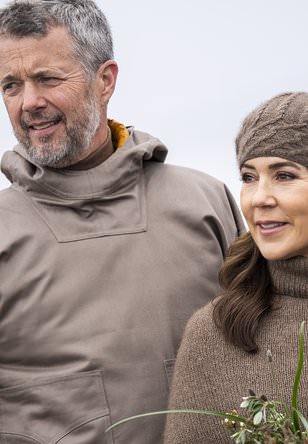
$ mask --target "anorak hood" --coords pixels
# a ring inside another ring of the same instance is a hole
[[[163,162],[167,153],[166,147],[157,139],[147,134],[131,129],[126,142],[119,148],[106,160],[95,168],[79,171],[43,167],[30,162],[27,158],[27,154],[21,145],[16,146],[14,151],[5,153],[1,165],[2,171],[11,182],[13,187],[27,193],[35,209],[47,223],[59,242],[70,242],[82,239],[144,231],[146,227],[146,210],[144,177],[143,173],[145,162]],[[58,218],[60,211],[63,218]]]
[[[36,164],[29,160],[28,156],[23,146],[17,145],[13,151],[6,152],[3,156],[1,164],[1,170],[12,184],[34,193],[44,194],[44,189],[50,194],[61,197],[82,198],[90,198],[97,194],[116,192],[126,188],[138,175],[143,166],[143,161],[151,161],[164,162],[167,155],[167,148],[158,139],[153,137],[148,134],[130,128],[128,137],[125,143],[110,157],[103,163],[92,169],[84,171],[73,171],[66,169],[56,169],[44,167]]]

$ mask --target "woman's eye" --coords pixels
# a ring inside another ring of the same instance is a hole
[[[242,173],[241,176],[241,181],[245,183],[248,183],[254,181],[255,179],[254,175],[253,175],[249,173]]]
[[[285,181],[288,180],[292,180],[296,178],[296,175],[292,173],[288,172],[279,172],[276,174],[276,178],[279,180]]]

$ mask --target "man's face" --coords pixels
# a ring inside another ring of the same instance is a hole
[[[102,126],[99,86],[97,78],[91,82],[86,77],[81,67],[72,57],[71,39],[67,31],[63,27],[52,28],[46,37],[39,38],[27,37],[19,39],[7,38],[1,38],[0,51],[0,80],[5,104],[17,139],[24,146],[32,160],[38,164],[53,167],[64,167],[75,163],[81,160],[96,149],[105,141],[105,130]]]

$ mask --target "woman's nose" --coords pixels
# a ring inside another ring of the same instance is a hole
[[[274,206],[276,205],[276,201],[273,188],[272,187],[268,182],[263,181],[259,180],[257,183],[252,196],[252,205],[255,207],[270,206]]]

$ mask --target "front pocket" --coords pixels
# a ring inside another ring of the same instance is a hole
[[[103,433],[109,424],[109,410],[104,389],[102,372],[96,371],[58,378],[40,379],[37,382],[0,390],[0,444],[112,444],[112,435]]]

